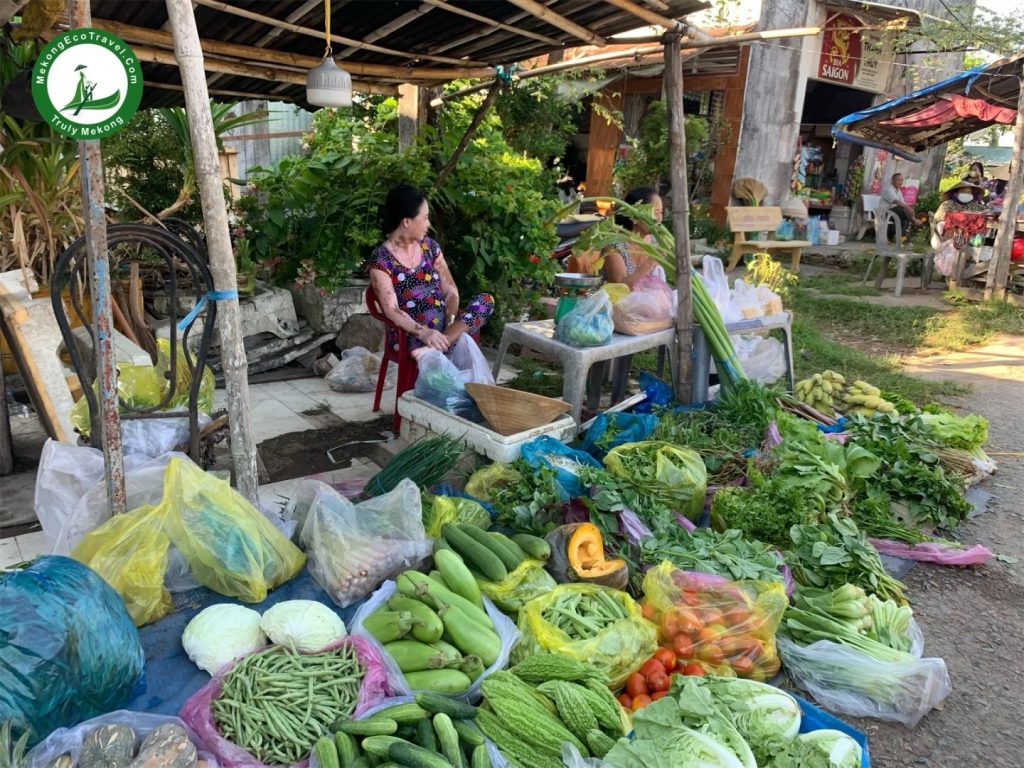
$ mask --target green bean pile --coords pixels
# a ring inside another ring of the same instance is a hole
[[[271,765],[291,765],[307,756],[311,745],[339,718],[351,715],[356,706],[359,686],[365,672],[354,647],[344,644],[331,651],[313,654],[302,654],[277,646],[249,656],[237,663],[226,676],[220,696],[211,703],[218,732],[225,738],[248,751],[262,762]]]
[[[545,620],[565,633],[573,640],[592,638],[609,625],[629,617],[625,608],[614,596],[602,591],[589,595],[573,593],[562,596],[543,611],[542,615]]]

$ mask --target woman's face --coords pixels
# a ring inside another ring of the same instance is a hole
[[[959,189],[954,194],[956,200],[963,204],[969,203],[973,201],[975,196],[973,191],[969,189]]]
[[[663,201],[660,195],[654,194],[646,204],[652,206],[652,218],[659,223],[663,220],[664,209],[663,208]],[[647,228],[641,220],[635,220],[633,226],[634,230],[647,235]]]
[[[417,214],[414,218],[408,218],[403,221],[407,236],[417,240],[423,240],[427,235],[430,225],[428,203],[424,200]]]

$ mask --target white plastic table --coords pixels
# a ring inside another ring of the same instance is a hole
[[[795,380],[792,344],[792,312],[785,311],[778,314],[743,320],[726,324],[727,333],[731,336],[746,333],[782,331],[787,370],[786,375],[790,391],[794,390]],[[698,325],[694,323],[693,359],[694,359],[691,387],[691,402],[702,403],[708,400],[710,368],[710,352],[706,338]]]
[[[557,358],[564,369],[564,382],[562,399],[570,404],[572,417],[580,423],[588,375],[592,365],[664,346],[669,347],[670,367],[674,372],[674,327],[646,335],[634,336],[614,333],[609,344],[593,347],[576,347],[554,339],[555,320],[539,320],[505,324],[493,370],[496,378],[509,347],[515,345],[537,351]]]

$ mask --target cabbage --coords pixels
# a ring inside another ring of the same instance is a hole
[[[182,637],[182,645],[188,656],[198,667],[212,675],[234,660],[261,649],[267,645],[267,640],[261,628],[261,618],[258,612],[238,605],[225,603],[209,606],[194,617],[185,628]]]
[[[801,722],[801,710],[795,698],[777,688],[757,681],[733,678],[706,677],[697,679],[712,695],[717,706],[727,712],[737,730],[750,745],[759,764],[764,764],[770,757],[783,751],[798,735]]]
[[[346,629],[342,620],[331,608],[317,601],[305,600],[292,600],[279,603],[273,606],[264,613],[260,626],[273,643],[285,646],[301,652],[317,652],[345,637]]]
[[[860,768],[862,761],[862,750],[859,744],[849,736],[839,731],[828,729],[822,729],[802,734],[771,764],[771,768]]]

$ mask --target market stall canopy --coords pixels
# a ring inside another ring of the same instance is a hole
[[[352,74],[356,91],[394,93],[400,83],[432,85],[462,78],[494,78],[496,68],[585,43],[602,46],[609,37],[641,26],[644,12],[676,20],[707,6],[702,0],[667,0],[653,4],[629,0],[603,2],[508,0],[398,0],[391,2],[357,2],[332,0],[333,54],[338,64]],[[275,0],[271,2],[196,0],[194,11],[200,33],[211,95],[304,102],[306,70],[318,64],[324,51],[324,0]],[[130,0],[92,0],[93,26],[115,33],[130,43],[143,64],[146,88],[143,106],[182,104],[183,100],[165,3]]]
[[[1024,65],[1024,51],[987,65],[982,65],[930,86],[894,100],[844,117],[835,124],[832,131],[834,137],[860,144],[885,149],[909,160],[918,161],[917,153],[996,124],[1010,125],[1015,121]]]

